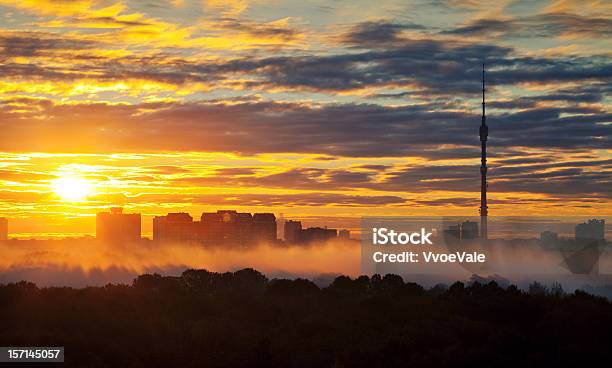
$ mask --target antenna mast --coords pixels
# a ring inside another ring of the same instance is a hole
[[[485,97],[485,64],[483,64],[482,75],[482,119],[479,132],[481,144],[481,164],[480,168],[481,178],[481,193],[480,216],[480,238],[486,240],[488,236],[487,218],[488,214],[487,197],[487,168],[486,145],[488,134],[488,127],[486,124]]]

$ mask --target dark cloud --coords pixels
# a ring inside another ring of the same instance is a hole
[[[430,207],[431,206],[445,206],[452,205],[450,206],[469,207],[477,207],[481,199],[477,198],[455,197],[449,198],[431,199],[415,200],[413,204]]]
[[[399,46],[374,51],[326,56],[303,56],[268,58],[255,61],[231,61],[219,68],[233,72],[249,70],[259,76],[258,81],[245,85],[255,88],[263,86],[324,91],[345,91],[392,84],[417,84],[420,90],[411,94],[425,98],[440,95],[473,95],[478,93],[482,62],[489,65],[488,79],[491,86],[514,85],[520,83],[554,83],[576,81],[602,82],[611,79],[612,67],[608,59],[600,57],[551,58],[514,56],[512,49],[496,46],[435,40],[406,40]]]
[[[608,37],[612,36],[612,21],[609,17],[595,16],[582,16],[577,14],[561,13],[549,13],[535,16],[527,20],[533,22],[536,26],[539,25],[540,32],[545,36],[555,36],[567,34],[582,38],[586,35],[593,37]]]
[[[233,168],[208,176],[198,176],[196,173],[167,181],[166,185],[188,187],[193,186],[247,188],[253,187],[324,191],[370,189],[368,190],[420,193],[432,191],[469,192],[477,193],[479,189],[479,168],[476,162],[472,165],[422,165],[403,167],[390,167],[379,165],[373,165],[374,171],[364,171],[364,166],[328,169],[314,168],[293,168],[280,173],[265,175],[245,171],[241,168]],[[612,187],[612,159],[580,161],[562,161],[555,156],[549,159],[539,158],[535,159],[521,158],[494,161],[489,166],[490,192],[524,192],[571,197],[579,195],[580,200],[603,198],[612,198],[612,193],[608,188]],[[381,170],[385,170],[385,177],[375,176]]]
[[[448,34],[469,36],[470,35],[493,35],[500,32],[507,33],[516,29],[517,25],[511,21],[498,19],[476,19],[478,20],[471,21],[467,24],[453,29],[442,31],[441,34]]]
[[[554,197],[542,198],[529,198],[511,197],[503,199],[488,198],[488,205],[510,205],[514,206],[521,205],[534,205],[543,204],[546,206],[553,206],[567,201],[567,198],[552,196]],[[477,208],[480,203],[480,197],[451,197],[447,198],[415,200],[411,205],[416,205],[428,207],[435,206],[445,206],[470,207]],[[587,202],[596,203],[599,199],[590,198],[586,198],[582,201]]]
[[[9,77],[42,78],[46,80],[70,80],[95,77],[101,81],[112,81],[136,79],[150,80],[176,85],[194,82],[213,84],[221,82],[233,83],[238,87],[258,90],[272,88],[329,92],[338,92],[392,85],[410,84],[419,86],[411,95],[417,98],[428,99],[439,96],[473,96],[478,94],[481,64],[485,61],[491,68],[488,78],[492,86],[514,85],[520,83],[596,82],[609,85],[612,74],[612,65],[606,57],[567,57],[563,58],[519,57],[512,48],[484,44],[430,39],[404,39],[391,45],[373,50],[322,55],[297,54],[293,56],[265,57],[247,57],[222,60],[196,61],[163,52],[106,59],[97,54],[80,53],[73,57],[69,51],[90,47],[87,43],[83,44],[70,39],[62,39],[37,46],[39,35],[32,35],[8,44],[28,44],[25,52],[18,46],[10,46],[1,52],[6,55],[35,53],[50,47],[56,50],[64,50],[60,64],[23,64],[7,63],[0,65],[0,72]],[[584,95],[586,99],[593,100],[598,96]],[[561,100],[569,96],[557,96]]]
[[[480,70],[483,60],[504,60],[512,50],[505,48],[485,45],[450,43],[434,40],[406,40],[400,46],[383,50],[338,55],[271,58],[261,60],[252,65],[263,78],[262,82],[271,86],[328,91],[340,91],[358,89],[395,83],[416,83],[426,86],[431,91],[448,93],[473,91],[477,90]],[[225,67],[231,67],[231,63]],[[234,64],[235,67],[242,64]]]
[[[505,159],[498,160],[495,162],[499,165],[519,165],[539,163],[548,163],[555,158],[547,157],[531,157],[527,156],[525,157],[521,157]]]
[[[596,85],[585,87],[578,87],[572,90],[562,89],[546,94],[536,96],[520,97],[511,100],[495,101],[488,102],[489,107],[504,109],[526,109],[535,107],[537,104],[545,102],[561,102],[569,104],[600,103],[606,96],[610,94],[611,87],[594,84]]]
[[[188,185],[246,187],[281,188],[286,188],[308,190],[338,190],[363,187],[368,186],[372,181],[372,173],[339,169],[331,170],[303,167],[305,168],[295,168],[279,173],[255,176],[255,171],[241,168],[235,168],[221,169],[216,171],[215,175],[209,176],[193,176],[181,178],[175,181],[183,185]]]
[[[383,47],[390,44],[402,42],[403,38],[401,36],[402,32],[406,30],[423,30],[427,27],[417,24],[403,24],[384,21],[374,21],[370,22],[365,22],[354,25],[351,30],[342,36],[341,41],[350,45],[366,47]]]
[[[491,165],[489,172],[489,189],[492,193],[499,192],[523,192],[553,195],[559,195],[571,197],[579,194],[581,199],[590,198],[612,198],[612,170],[600,166],[609,164],[609,159],[589,162],[554,162],[547,164],[542,164],[523,166],[504,166],[500,164]],[[436,190],[478,192],[479,172],[477,166],[459,165],[444,165],[442,166],[416,166],[393,172],[387,181],[377,184],[375,188],[387,190],[400,190],[407,187],[413,192]],[[589,172],[584,168],[590,168]]]
[[[99,17],[76,17],[69,21],[68,20],[68,24],[74,23],[75,26],[87,28],[87,24],[95,24],[95,28],[99,28],[101,24],[102,25],[106,25],[110,28],[123,27],[146,26],[151,25],[151,23],[140,21],[133,21],[118,19],[117,17],[107,16],[101,16]]]
[[[41,32],[0,32],[0,56],[7,57],[27,57],[48,55],[53,52],[68,50],[81,50],[92,49],[100,43],[90,40],[70,37]]]
[[[578,38],[583,38],[587,37],[598,38],[609,37],[612,33],[612,19],[598,16],[582,16],[577,14],[561,13],[546,13],[531,16],[527,16],[510,19],[479,19],[473,20],[464,25],[453,29],[442,31],[441,34],[449,34],[465,36],[479,36],[515,38],[546,38],[564,36],[572,36]]]
[[[385,165],[381,165],[372,164],[368,165],[361,165],[354,167],[357,169],[361,169],[375,171],[384,171],[387,169],[391,168],[393,166]]]
[[[27,149],[48,151],[93,152],[107,152],[143,150],[196,150],[234,152],[244,154],[267,153],[307,153],[331,156],[355,156],[368,157],[391,156],[415,156],[435,159],[477,158],[479,154],[478,131],[480,115],[453,111],[439,111],[425,104],[396,107],[360,104],[335,104],[310,106],[297,103],[278,103],[261,101],[230,104],[202,102],[186,103],[150,103],[127,105],[87,104],[51,105],[40,102],[36,117],[24,124],[21,113],[0,110],[0,127],[6,135],[13,138],[0,142],[0,149],[11,151]],[[488,121],[490,125],[490,149],[492,157],[511,154],[515,147],[557,149],[571,151],[610,148],[611,126],[607,123],[612,119],[612,115],[595,108],[538,108],[512,113],[491,114]]]

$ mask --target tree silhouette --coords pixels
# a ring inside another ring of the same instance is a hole
[[[33,283],[20,282],[0,286],[0,346],[65,346],[67,366],[86,367],[426,367],[453,366],[584,366],[605,360],[612,336],[612,306],[608,300],[579,291],[566,294],[559,285],[552,285],[550,290],[540,283],[533,283],[526,294],[514,286],[502,287],[495,282],[465,284],[457,282],[448,287],[437,286],[429,290],[393,275],[351,278],[344,276],[337,277],[328,287],[321,289],[309,280],[268,279],[256,270],[250,269],[221,273],[190,269],[176,277],[148,274],[137,277],[131,285],[111,285],[81,289],[63,288],[38,288]]]

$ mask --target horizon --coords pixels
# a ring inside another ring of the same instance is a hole
[[[491,228],[492,239],[528,239],[540,236],[542,231],[553,231],[563,238],[568,239],[574,235],[575,226],[593,220],[601,220],[605,222],[604,235],[607,239],[612,233],[611,217],[601,216],[542,216],[489,216]],[[354,240],[361,240],[362,222],[372,216],[341,217],[323,216],[286,217],[282,214],[271,213],[276,217],[277,233],[277,241],[285,238],[279,234],[285,233],[283,227],[285,222],[291,220],[300,222],[304,228],[320,228],[350,231],[350,238]],[[93,230],[86,232],[65,233],[61,232],[51,233],[18,233],[12,231],[10,218],[0,218],[7,220],[7,240],[45,240],[96,239],[96,233],[95,217],[99,214],[112,212],[112,208],[106,209],[108,210],[89,215],[94,219]],[[169,212],[162,215],[144,216],[139,213],[133,213],[140,215],[141,232],[140,233],[142,240],[153,240],[153,234],[154,218],[173,214],[186,213],[192,217],[194,223],[199,223],[201,214],[227,211],[235,211],[235,208],[222,208],[197,214],[186,212]],[[430,220],[443,220],[450,223],[470,221],[478,223],[480,216],[386,216],[378,218],[405,220],[411,219],[417,221],[426,222]],[[522,228],[519,233],[514,227],[520,224],[524,226],[531,223],[531,229]],[[246,212],[253,215],[261,212]],[[123,214],[131,214],[124,211]],[[515,236],[509,238],[509,234]]]

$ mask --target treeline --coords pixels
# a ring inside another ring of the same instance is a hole
[[[319,288],[309,280],[270,280],[255,270],[246,269],[231,273],[214,273],[203,270],[187,270],[179,277],[166,277],[155,274],[138,276],[131,285],[111,285],[79,289],[65,288],[39,288],[32,283],[22,282],[0,286],[0,346],[65,346],[66,366],[89,367],[437,367],[489,366],[502,367],[531,366],[584,366],[610,360],[609,351],[612,340],[612,305],[608,300],[579,291],[566,295],[558,285],[548,289],[538,284],[532,285],[531,293],[522,291],[513,286],[502,288],[494,282],[465,284],[458,282],[448,287],[440,286],[427,290],[396,275],[351,278],[343,276],[337,278],[327,288]]]

